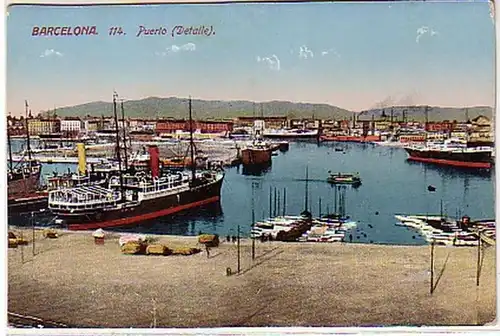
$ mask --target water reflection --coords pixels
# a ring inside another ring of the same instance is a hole
[[[241,173],[242,175],[251,176],[262,176],[267,173],[271,171],[272,166],[270,162],[266,164],[247,166],[242,166]]]

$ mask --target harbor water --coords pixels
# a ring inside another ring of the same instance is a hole
[[[306,181],[306,167],[308,171],[308,210],[315,216],[334,211],[334,187],[327,183],[328,172],[338,172],[359,173],[363,184],[357,188],[345,187],[345,212],[354,221],[358,222],[357,228],[352,230],[353,242],[395,244],[426,244],[414,230],[396,225],[395,213],[439,214],[442,206],[443,213],[453,218],[466,215],[473,219],[494,218],[494,171],[474,171],[408,162],[405,149],[357,143],[321,143],[301,141],[290,143],[290,150],[272,158],[272,165],[265,170],[247,172],[241,167],[226,168],[220,203],[129,227],[114,229],[119,231],[181,235],[196,235],[200,232],[224,235],[236,235],[238,225],[242,236],[248,236],[252,223],[252,206],[256,221],[270,217],[270,206],[274,207],[274,193],[279,194],[279,214],[298,215],[305,209]],[[44,164],[43,175],[57,171],[62,173],[69,168],[74,172],[76,165],[54,164]],[[435,192],[428,191],[428,185],[435,186]],[[284,205],[284,192],[287,200]]]

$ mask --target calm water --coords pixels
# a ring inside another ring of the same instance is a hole
[[[308,184],[309,196],[308,208],[315,216],[320,214],[319,201],[321,197],[322,214],[334,209],[334,188],[325,182],[329,171],[359,172],[362,179],[362,185],[357,189],[346,187],[346,213],[358,223],[358,228],[352,232],[354,241],[363,242],[409,244],[424,244],[423,240],[413,231],[395,225],[395,213],[419,213],[439,214],[442,199],[444,212],[450,216],[468,215],[474,218],[494,218],[494,172],[480,173],[417,163],[406,162],[406,152],[402,149],[360,144],[317,144],[313,142],[290,143],[290,150],[273,158],[272,166],[266,171],[250,174],[237,167],[226,169],[220,204],[196,210],[195,214],[180,214],[120,230],[181,235],[196,235],[199,231],[224,235],[234,235],[239,224],[243,234],[247,235],[250,229],[252,214],[252,195],[254,195],[255,219],[259,220],[269,216],[269,199],[270,187],[280,191],[280,203],[283,203],[283,190],[286,189],[286,214],[297,215],[305,209],[305,176],[307,167],[310,180]],[[74,166],[58,165],[44,165],[44,173],[50,173],[54,170],[62,172]],[[435,193],[427,190],[428,184],[436,187]],[[334,151],[335,146],[344,148],[344,152]]]

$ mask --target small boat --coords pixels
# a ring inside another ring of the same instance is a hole
[[[329,171],[330,176],[327,178],[327,182],[333,184],[343,184],[360,185],[361,183],[361,178],[359,177],[359,173],[352,174],[348,173],[330,173]]]

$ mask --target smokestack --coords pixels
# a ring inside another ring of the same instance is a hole
[[[159,175],[159,150],[157,146],[155,145],[151,145],[148,149],[150,157],[150,164],[151,174],[153,178],[157,178]]]
[[[78,157],[78,170],[81,176],[82,175],[86,175],[86,151],[85,144],[83,143],[77,143]]]

